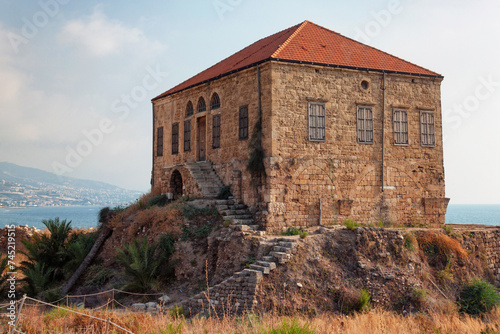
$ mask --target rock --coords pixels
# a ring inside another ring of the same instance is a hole
[[[158,303],[154,302],[149,302],[145,304],[147,309],[149,310],[156,309],[158,305]]]
[[[134,303],[136,304],[132,304],[132,308],[136,310],[145,310],[146,308],[146,304],[140,303]]]
[[[362,269],[365,269],[367,266],[364,262],[360,261],[358,261],[358,267]]]
[[[83,309],[85,308],[85,304],[82,302],[78,303],[77,302],[76,307],[79,309]]]
[[[302,284],[298,282],[297,284],[296,282],[297,287],[301,288],[304,286]]]
[[[408,264],[408,269],[412,271],[414,270],[414,268],[412,264],[410,264],[412,263]]]
[[[158,298],[159,301],[163,303],[167,303],[172,299],[167,295],[163,295],[162,297]]]
[[[388,274],[383,277],[387,280],[391,280],[395,279],[395,275],[393,274]]]

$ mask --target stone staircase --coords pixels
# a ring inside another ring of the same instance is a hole
[[[260,245],[264,251],[265,256],[260,256],[258,260],[247,268],[235,273],[224,281],[178,304],[185,306],[186,310],[192,309],[196,311],[200,310],[206,312],[231,312],[240,313],[246,311],[251,311],[258,304],[257,295],[258,288],[264,276],[267,275],[279,265],[284,264],[290,260],[292,255],[296,252],[298,244],[297,238],[264,238],[260,240]]]
[[[199,186],[202,192],[203,197],[210,199],[216,198],[219,194],[221,190],[224,185],[223,183],[213,168],[211,162],[197,162],[193,163],[187,163],[186,166],[189,171],[196,182]]]
[[[253,217],[252,213],[248,209],[248,208],[245,204],[237,203],[236,197],[230,197],[226,200],[216,200],[216,206],[219,213],[225,221],[229,221],[229,227],[237,230],[244,231],[254,230],[255,231],[259,229],[260,225],[256,224]]]

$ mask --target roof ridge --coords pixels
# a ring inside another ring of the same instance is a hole
[[[352,41],[363,45],[367,47],[397,59],[415,66],[419,68],[435,74],[436,75],[440,76],[442,75],[438,73],[416,64],[412,62],[406,60],[387,52],[374,47],[356,40],[347,36],[345,36],[337,32],[317,24],[313,22],[308,22],[315,26],[332,33]]]
[[[293,32],[295,33],[291,34],[289,38],[282,44],[279,47],[271,56],[271,58],[277,58],[277,56],[293,39],[303,28],[306,25],[312,22],[310,22],[306,20]]]

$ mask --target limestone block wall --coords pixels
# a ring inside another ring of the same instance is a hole
[[[385,74],[385,105],[383,74],[373,72],[328,68],[316,66],[272,62],[272,148],[266,162],[269,167],[268,179],[269,193],[265,199],[267,207],[267,229],[279,231],[289,226],[309,226],[340,221],[347,218],[366,223],[389,221],[408,224],[415,223],[439,224],[444,222],[447,202],[444,198],[444,174],[441,127],[440,78],[425,78],[396,74]],[[310,141],[308,135],[308,105],[311,101],[325,103],[326,137],[324,142]],[[361,144],[357,142],[357,106],[370,106],[373,111],[373,144]],[[408,111],[409,144],[405,146],[394,145],[393,113],[395,109],[404,109]],[[436,145],[432,147],[422,147],[420,135],[420,111],[433,111],[435,116]],[[363,88],[362,81],[368,82],[368,88]],[[382,157],[382,141],[386,151]],[[382,127],[385,114],[384,138]]]
[[[176,172],[180,173],[182,180],[182,195],[188,194],[193,197],[201,197],[202,193],[201,189],[192,176],[189,170],[183,165],[176,165],[178,166],[166,167],[161,168],[162,173],[156,183],[156,185],[160,187],[162,193],[175,194],[177,190],[175,189],[176,187],[172,174]]]
[[[153,102],[153,121],[154,131],[152,184],[156,185],[166,179],[165,167],[169,168],[173,166],[200,160],[199,149],[204,139],[206,150],[206,160],[212,162],[215,169],[224,184],[231,185],[234,180],[233,174],[238,171],[241,175],[238,186],[242,201],[249,205],[255,205],[259,204],[254,188],[250,186],[251,177],[246,170],[248,158],[250,154],[249,143],[255,125],[258,119],[258,91],[257,68],[253,67],[207,83],[171,95]],[[260,64],[262,115],[262,127],[264,133],[270,133],[271,86],[270,64]],[[239,108],[248,104],[248,139],[239,140]],[[220,148],[212,148],[213,115],[220,115],[221,119],[220,130]],[[175,122],[179,124],[179,150],[178,154],[172,154],[172,126]],[[185,120],[190,120],[191,132],[191,148],[188,152],[184,150],[184,124]],[[159,156],[157,151],[156,132],[159,127],[163,127],[163,155]],[[213,93],[217,93],[220,99],[220,108],[211,109],[210,103]],[[204,98],[207,108],[204,112],[196,112],[197,104],[200,97]],[[270,136],[263,135],[263,145],[266,152],[270,151]],[[190,100],[193,104],[195,113],[191,116],[186,116],[186,107]],[[205,132],[199,127],[206,123]]]
[[[484,253],[488,267],[494,275],[497,282],[500,282],[500,231],[496,229],[495,230],[489,229],[490,230],[473,231],[463,234],[464,240],[463,244],[466,249],[475,252],[480,252]]]

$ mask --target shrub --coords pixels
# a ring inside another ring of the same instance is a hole
[[[311,325],[307,323],[303,325],[299,325],[298,320],[294,318],[290,323],[285,320],[283,320],[282,324],[279,326],[270,330],[264,330],[263,333],[270,334],[311,334],[315,333],[315,328],[311,328]]]
[[[97,287],[101,287],[109,281],[115,274],[113,270],[97,264],[89,266],[86,272],[85,280],[84,285],[87,286]]]
[[[417,247],[417,241],[416,237],[412,234],[406,234],[404,237],[404,245],[406,249],[410,251],[414,251]]]
[[[2,254],[0,251],[0,290],[2,289],[8,277],[7,272],[11,271],[10,269],[9,271],[8,264],[9,259],[7,256],[3,258],[2,259]]]
[[[360,312],[369,311],[371,304],[371,296],[368,290],[364,289],[356,289],[350,290],[344,289],[343,291],[339,291],[337,297],[339,305],[340,311],[345,314],[351,314],[355,312]]]
[[[282,232],[282,235],[289,236],[299,235],[302,239],[307,237],[308,236],[308,232],[303,230],[302,228],[289,227],[286,231]]]
[[[218,213],[216,208],[207,207],[203,208],[198,208],[191,205],[183,205],[181,208],[182,214],[185,218],[192,219],[201,215],[209,215],[216,216]]]
[[[500,304],[500,296],[495,287],[492,285],[480,279],[474,279],[470,284],[465,286],[461,291],[459,295],[458,302],[461,312],[473,315],[477,315],[491,311],[495,307]]]
[[[166,194],[159,194],[148,200],[147,205],[147,207],[158,206],[165,206],[169,201]]]
[[[428,257],[430,266],[441,266],[442,268],[446,266],[455,259],[465,260],[468,256],[466,251],[462,246],[459,241],[441,233],[429,232],[423,232],[416,238],[421,248]]]
[[[354,230],[355,228],[359,226],[355,221],[348,219],[347,218],[344,222],[344,224],[348,230]]]

